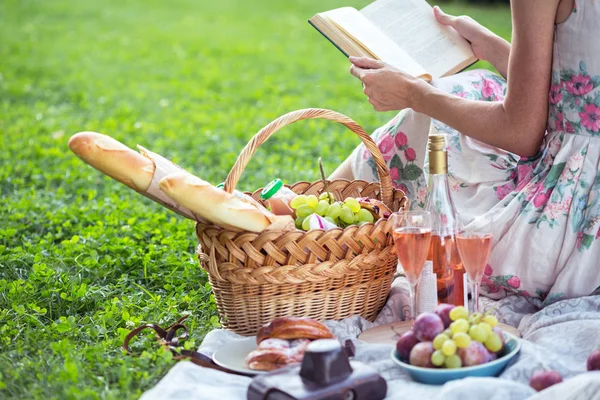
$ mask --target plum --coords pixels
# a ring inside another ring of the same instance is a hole
[[[420,342],[415,345],[410,352],[409,361],[411,365],[416,366],[430,368],[435,368],[431,361],[431,357],[434,351],[435,351],[432,342]]]
[[[539,392],[555,384],[562,382],[563,380],[562,376],[558,372],[554,371],[537,371],[531,376],[529,384],[534,389]]]
[[[590,371],[600,370],[600,348],[598,348],[591,353],[587,360],[587,370]]]
[[[488,356],[486,362],[486,363],[492,361],[496,360],[498,358],[497,354],[488,350]]]
[[[431,341],[439,334],[444,331],[444,324],[439,316],[435,313],[429,312],[431,313],[423,313],[418,316],[415,320],[413,329],[415,333],[417,339],[422,342],[427,341]]]
[[[399,358],[404,361],[408,361],[410,354],[412,349],[418,342],[413,330],[409,330],[401,336],[398,340],[396,344],[396,348]]]
[[[444,328],[447,329],[451,323],[452,321],[449,316],[450,312],[455,306],[450,304],[444,303],[440,303],[437,307],[435,311],[436,314],[441,318],[444,325]]]
[[[484,345],[480,342],[472,340],[468,347],[464,348],[458,348],[458,354],[462,361],[462,366],[471,366],[483,364],[489,361],[490,353]]]

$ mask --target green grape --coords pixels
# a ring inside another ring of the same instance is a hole
[[[456,353],[457,347],[456,343],[451,339],[445,341],[442,347],[442,351],[446,356],[450,356]]]
[[[503,345],[502,341],[500,337],[497,333],[493,332],[492,332],[487,338],[484,344],[487,349],[492,352],[497,352],[501,350]]]
[[[305,219],[305,217],[297,217],[295,221],[295,224],[296,228],[301,229],[302,229],[302,225]]]
[[[325,200],[320,200],[317,205],[315,209],[315,211],[318,215],[323,216],[325,216],[327,211],[330,206],[328,202]]]
[[[470,345],[471,341],[470,337],[467,333],[463,332],[457,332],[453,337],[453,339],[458,347],[461,348],[466,348]]]
[[[329,206],[329,207],[326,213],[326,216],[334,219],[338,218],[341,212],[342,208],[341,204],[338,202],[336,202]]]
[[[303,230],[307,231],[310,230],[310,216],[307,216],[303,222],[302,225]]]
[[[460,319],[467,319],[469,315],[467,309],[463,306],[457,306],[451,310],[449,316],[452,321],[456,321]]]
[[[334,219],[328,216],[326,216],[325,219],[326,220],[335,225],[337,225],[337,224]]]
[[[360,204],[355,198],[350,197],[346,199],[345,198],[344,204],[354,213],[358,213],[360,210],[361,209]]]
[[[480,313],[474,313],[467,319],[473,324],[478,324],[481,322],[482,316]]]
[[[317,197],[314,195],[309,195],[308,197],[307,195],[306,203],[307,205],[315,209],[319,201]]]
[[[324,192],[319,196],[319,200],[327,200],[329,204],[331,204],[336,201],[332,193]]]
[[[439,350],[441,349],[443,344],[445,341],[450,339],[448,336],[442,333],[443,334],[439,334],[434,338],[433,342],[433,346],[435,350]]]
[[[451,339],[452,337],[453,339],[453,333],[451,329],[449,328],[447,329],[443,332],[442,333],[447,336],[447,337]]]
[[[302,205],[306,204],[307,196],[305,195],[299,195],[295,197],[290,201],[290,206],[294,209],[296,209]]]
[[[450,369],[454,369],[459,368],[462,366],[462,362],[460,358],[457,354],[453,354],[453,355],[446,357],[445,364],[446,367]]]
[[[351,209],[345,206],[342,206],[342,207],[339,218],[345,223],[348,224],[353,224],[355,221],[355,216]]]
[[[472,339],[480,342],[483,343],[485,342],[487,338],[487,334],[485,330],[478,325],[472,325],[469,331],[469,335]]]
[[[490,325],[493,329],[498,323],[498,321],[496,317],[492,315],[486,315],[483,319],[483,321]]]
[[[464,319],[460,319],[451,323],[449,327],[453,334],[456,334],[460,332],[464,332],[465,333],[469,331],[469,322]]]
[[[488,323],[482,322],[478,324],[486,333],[489,336],[492,332],[492,327]]]
[[[314,213],[314,208],[311,207],[306,204],[303,204],[296,209],[296,216],[299,217],[306,217]]]
[[[374,221],[374,217],[373,216],[368,210],[364,209],[361,208],[358,212],[357,215],[357,220],[360,222],[365,222],[369,223]]]
[[[445,364],[446,358],[442,351],[438,350],[432,354],[431,359],[432,364],[439,367]]]

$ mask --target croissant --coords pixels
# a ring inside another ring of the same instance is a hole
[[[308,339],[312,340],[330,338],[334,338],[334,336],[325,325],[315,320],[307,318],[275,318],[272,322],[260,328],[257,334],[257,344],[259,344],[264,340],[271,338],[286,339],[290,340],[297,339]]]
[[[310,340],[302,339],[291,341],[276,339],[267,339],[261,343],[257,349],[249,353],[245,360],[250,369],[268,371],[280,368],[292,364],[296,364],[301,362]]]

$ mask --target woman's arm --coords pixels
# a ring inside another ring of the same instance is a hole
[[[452,16],[445,13],[436,5],[434,8],[434,15],[439,23],[450,26],[456,30],[461,36],[469,42],[476,57],[481,60],[485,60],[491,63],[502,76],[506,79],[507,75],[509,54],[511,46],[509,42],[489,30],[468,16]]]
[[[554,27],[557,7],[560,0],[512,0],[513,40],[508,69],[508,91],[504,102],[485,102],[466,100],[446,93],[429,85],[423,81],[388,66],[378,61],[361,58],[352,60],[351,73],[363,81],[365,93],[377,111],[385,111],[411,108],[443,122],[470,137],[522,156],[536,155],[544,136],[547,120],[549,87],[550,83]]]

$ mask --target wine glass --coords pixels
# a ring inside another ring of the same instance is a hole
[[[485,268],[487,264],[491,249],[492,241],[492,234],[487,232],[464,229],[456,237],[457,245],[464,269],[467,273],[468,281],[471,293],[473,313],[479,313],[479,290]]]
[[[419,281],[429,250],[432,230],[431,217],[430,213],[426,211],[400,211],[392,214],[390,218],[392,223],[394,246],[398,259],[404,271],[406,277],[409,283],[410,307],[410,315],[407,319],[414,321],[416,312],[416,287]]]

